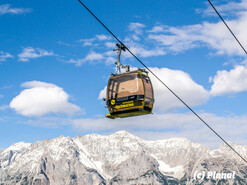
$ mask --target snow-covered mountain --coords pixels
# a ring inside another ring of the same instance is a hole
[[[247,184],[247,165],[225,145],[216,150],[212,150],[200,144],[190,142],[189,140],[182,138],[175,138],[157,141],[146,141],[130,134],[124,131],[120,131],[108,136],[94,134],[73,138],[61,136],[55,139],[40,141],[33,144],[21,142],[12,145],[8,148],[0,150],[0,184],[19,184],[36,185],[40,184],[65,185],[69,184],[88,185],[94,185],[151,184],[157,185],[164,184]],[[235,178],[231,179],[209,179],[205,177],[203,180],[194,178],[194,173],[203,172],[207,172],[212,171],[228,173],[235,172]],[[247,158],[247,146],[243,146],[231,144],[243,157]]]

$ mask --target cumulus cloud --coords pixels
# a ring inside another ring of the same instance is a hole
[[[28,8],[14,8],[10,6],[12,5],[8,4],[2,4],[4,5],[0,5],[0,15],[9,14],[22,14],[31,12],[32,9]]]
[[[190,106],[197,106],[206,103],[209,97],[209,92],[203,88],[204,87],[198,84],[191,78],[189,74],[179,70],[173,70],[166,68],[151,68],[152,71],[170,88],[183,100]],[[170,110],[176,108],[184,108],[185,106],[169,91],[152,75],[150,73],[150,77],[152,81],[154,89],[155,100],[155,108],[161,111],[165,111]]]
[[[22,53],[18,54],[19,60],[20,61],[24,62],[28,62],[31,59],[39,58],[41,57],[48,56],[52,56],[56,55],[52,52],[49,52],[43,49],[38,48],[26,47],[25,49],[24,47]]]
[[[20,114],[24,116],[41,116],[52,113],[72,115],[81,112],[81,111],[80,107],[69,102],[68,103],[69,96],[63,89],[53,84],[39,81],[31,81],[21,84],[21,86],[27,89],[21,91],[21,93],[12,100],[10,104],[10,108],[15,110],[18,114]]]
[[[210,78],[210,81],[214,83],[213,84],[211,88],[211,95],[216,96],[227,94],[231,94],[240,92],[247,91],[247,67],[244,65],[236,65],[233,70],[228,71],[224,70],[220,71],[217,71],[217,74],[213,77]]]
[[[11,54],[1,51],[0,51],[0,63],[2,61],[6,61],[6,59],[10,58],[14,58],[13,57]]]
[[[98,99],[101,100],[105,98],[106,98],[106,96],[107,86],[105,86],[103,90],[101,90],[99,94]]]

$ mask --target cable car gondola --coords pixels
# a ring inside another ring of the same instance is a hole
[[[112,74],[109,80],[107,88],[107,92],[106,105],[110,113],[105,116],[108,118],[114,119],[117,118],[122,118],[143,115],[152,113],[153,106],[154,102],[154,96],[152,84],[147,71],[143,69],[139,69],[134,71],[129,71],[129,65],[123,66],[120,62],[121,50],[125,51],[125,46],[117,44],[118,48],[118,55],[118,60],[116,63],[116,74]],[[126,70],[124,73],[120,73],[122,68]]]

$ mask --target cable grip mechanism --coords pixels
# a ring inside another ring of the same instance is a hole
[[[121,73],[121,69],[125,69],[125,72],[129,72],[130,70],[130,66],[128,65],[122,65],[120,61],[121,52],[124,51],[125,53],[126,49],[126,46],[123,44],[120,45],[118,42],[116,45],[118,47],[117,49],[113,49],[113,51],[118,51],[117,55],[118,54],[117,62],[115,62],[116,66],[116,74],[120,74]]]

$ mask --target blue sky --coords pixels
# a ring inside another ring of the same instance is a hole
[[[103,117],[107,112],[102,99],[105,93],[104,89],[111,72],[114,72],[114,63],[117,55],[113,51],[116,42],[88,12],[76,1],[56,1],[2,0],[0,4],[0,129],[0,149],[21,141],[30,142],[57,137],[61,135],[74,137],[78,134],[82,135],[92,133],[106,134],[121,130],[126,130],[145,139],[153,140],[174,137],[186,137],[194,142],[198,142],[214,148],[220,145],[221,141],[179,102],[158,82],[151,76],[155,91],[155,101],[154,114],[146,116],[124,119],[109,120]],[[228,141],[246,145],[247,119],[246,109],[247,73],[247,63],[246,56],[210,6],[207,1],[166,1],[153,1],[149,0],[139,1],[116,1],[112,0],[104,1],[92,0],[84,2],[130,49],[166,83],[191,106],[217,131]],[[229,1],[221,0],[214,3],[245,48],[247,48],[247,0]],[[133,67],[143,67],[127,53],[123,53],[122,60],[124,64],[129,64]]]

